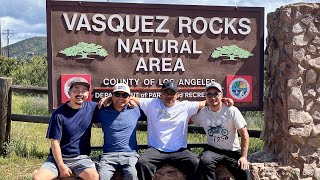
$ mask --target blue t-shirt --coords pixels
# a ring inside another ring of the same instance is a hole
[[[90,101],[89,102],[85,101],[80,109],[73,109],[66,104],[62,105],[52,114],[47,133],[47,138],[50,139],[60,140],[60,145],[63,158],[75,157],[79,155],[89,155],[91,151],[90,141],[91,133],[92,120],[95,109],[96,109],[97,103]],[[50,148],[50,154],[52,157],[52,151]]]
[[[120,111],[120,112],[114,108],[113,104],[109,105],[111,106],[104,107],[98,110],[95,115],[95,121],[101,123],[104,135],[104,140],[103,151],[104,153],[113,152],[132,152],[137,151],[136,128],[137,122],[141,114],[139,107],[131,108],[127,106]]]

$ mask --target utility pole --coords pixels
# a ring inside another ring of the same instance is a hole
[[[5,30],[6,32],[1,33],[7,35],[7,57],[9,58],[10,57],[9,52],[10,52],[9,49],[9,35],[13,35],[13,30],[7,29]]]

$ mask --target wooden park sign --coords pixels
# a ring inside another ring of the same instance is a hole
[[[48,55],[49,69],[49,100],[50,110],[54,109],[68,99],[67,91],[70,83],[74,77],[82,77],[92,85],[91,100],[97,100],[106,95],[110,95],[111,89],[116,83],[125,82],[132,88],[132,95],[143,97],[159,97],[159,91],[163,81],[172,80],[178,83],[180,100],[204,100],[204,86],[214,80],[222,84],[224,88],[224,95],[234,99],[238,107],[243,110],[261,110],[263,94],[263,52],[264,38],[263,34],[264,18],[264,9],[259,7],[220,7],[212,6],[141,4],[97,2],[62,1],[51,1],[47,0]]]

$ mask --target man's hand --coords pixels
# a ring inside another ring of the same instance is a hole
[[[58,175],[62,178],[70,177],[72,174],[72,173],[71,169],[64,164],[65,165],[60,166],[59,169],[59,174],[61,175]]]
[[[241,169],[244,170],[248,170],[249,168],[249,163],[246,157],[241,157],[238,161],[238,167],[239,165]]]
[[[102,106],[106,107],[104,106],[109,106],[111,103],[111,96],[107,96],[109,97],[105,97],[100,100],[98,104],[98,106],[99,110]]]
[[[136,103],[132,100],[130,100],[128,104],[128,105],[130,108],[134,108],[134,107],[138,106],[137,103]]]
[[[234,104],[234,103],[233,99],[229,98],[222,98],[222,102],[229,107],[233,106]]]

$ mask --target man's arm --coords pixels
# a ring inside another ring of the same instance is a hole
[[[199,106],[198,110],[199,110],[206,106],[206,100],[202,100],[204,101],[199,101]]]
[[[101,99],[100,100],[98,104],[98,107],[99,109],[104,106],[108,106],[111,102],[111,96],[107,96],[109,97],[105,97]]]
[[[249,135],[246,127],[243,128],[239,129],[238,130],[238,131],[241,137],[241,156],[239,160],[238,161],[238,165],[244,170],[249,169],[249,163],[247,159],[249,146]]]
[[[98,104],[98,105],[99,110],[102,106],[106,106],[110,105],[111,101],[111,96],[107,96],[109,97],[105,97],[100,100]],[[130,99],[131,100],[137,104],[140,105],[140,98],[134,97],[131,96]],[[131,107],[135,107],[135,104],[131,104]],[[131,103],[130,101],[129,103]]]
[[[234,103],[233,99],[224,97],[221,99],[223,103],[229,107],[233,106],[234,104]]]
[[[51,139],[51,147],[53,156],[57,165],[59,169],[59,171],[60,177],[65,178],[63,177],[68,177],[72,175],[72,171],[64,164],[62,157],[61,149],[59,140]]]
[[[130,100],[134,101],[136,104],[140,105],[140,98],[136,97],[130,96]]]

